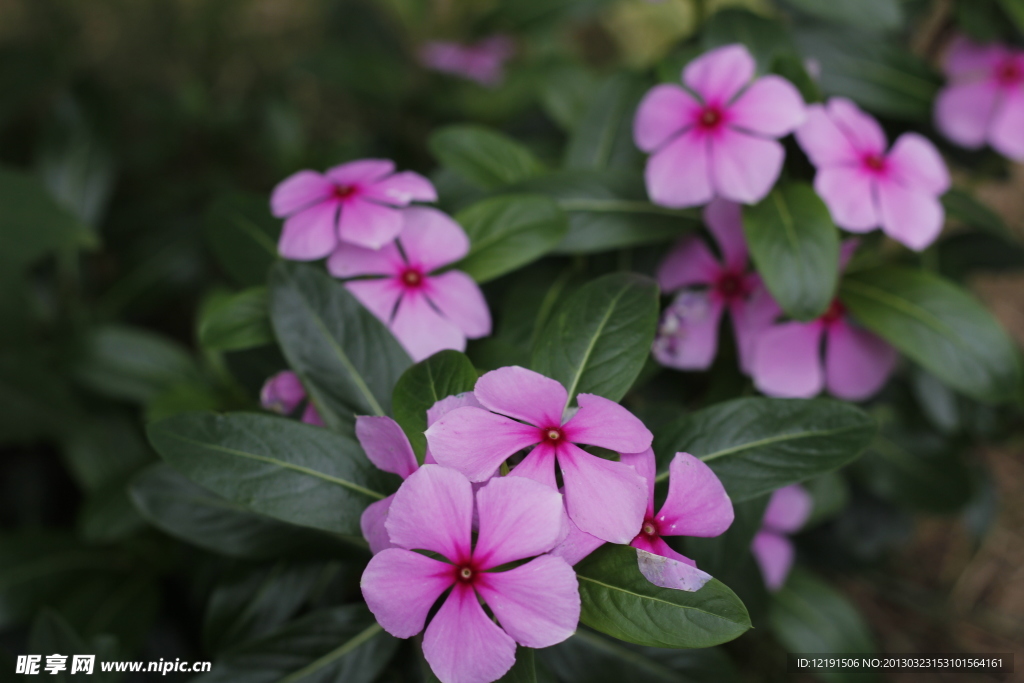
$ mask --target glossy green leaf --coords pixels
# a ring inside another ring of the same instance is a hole
[[[637,564],[637,550],[631,547],[606,544],[575,566],[579,583],[582,606],[580,621],[589,627],[626,642],[652,647],[673,648],[704,648],[733,640],[750,628],[749,616],[742,602],[723,584],[713,579],[697,592],[691,592],[662,588],[652,584],[641,574]]]
[[[687,452],[705,461],[718,475],[734,502],[741,502],[841,467],[856,459],[870,442],[876,431],[874,420],[854,405],[829,399],[797,399],[741,398],[712,406],[673,421],[656,433],[654,449],[659,459],[658,482],[667,479],[669,462],[676,452]]]
[[[395,418],[407,435],[418,457],[422,461],[426,447],[426,440],[423,434],[427,428],[426,412],[438,401],[446,397],[473,390],[478,376],[475,367],[464,354],[453,350],[444,350],[412,366],[401,376],[395,387],[392,400]]]
[[[951,283],[929,272],[900,267],[883,267],[850,274],[842,282],[840,296],[858,322],[874,332],[952,387],[980,401],[995,402],[1014,398],[1020,382],[1020,372],[1016,348],[994,317],[970,294]]]
[[[522,144],[503,134],[483,126],[466,124],[449,126],[434,132],[427,141],[429,149],[442,165],[456,172],[466,180],[483,189],[496,189],[540,174],[545,170],[540,161]]]
[[[767,288],[786,313],[797,320],[811,320],[824,313],[835,295],[838,275],[839,245],[838,232],[824,203],[809,184],[795,182],[778,185],[761,203],[743,208],[743,226],[750,254]]]
[[[221,267],[237,284],[247,287],[263,285],[272,264],[278,260],[277,243],[283,222],[270,214],[268,198],[264,195],[246,194],[232,194],[219,199],[210,206],[205,216],[204,226],[207,243]]]
[[[658,286],[649,278],[627,273],[613,273],[599,278],[578,289],[560,304],[537,339],[531,363],[533,369],[560,382],[568,389],[570,401],[579,393],[593,393],[617,401],[626,393],[644,365],[656,331],[658,315]]]
[[[901,0],[785,0],[785,4],[824,21],[870,31],[896,31],[903,25],[904,17]]]
[[[199,341],[207,349],[217,351],[227,351],[248,349],[273,343],[274,335],[269,316],[268,303],[268,293],[266,287],[254,287],[214,302],[203,313],[198,329]]]
[[[566,169],[597,170],[612,168],[620,169],[640,166],[642,157],[633,140],[633,121],[636,108],[649,85],[631,74],[617,74],[607,79],[596,93],[569,139],[564,164]]]

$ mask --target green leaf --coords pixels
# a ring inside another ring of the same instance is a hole
[[[797,399],[741,398],[712,406],[673,421],[656,433],[654,449],[659,459],[658,482],[668,479],[668,464],[676,452],[687,452],[705,461],[719,477],[734,502],[742,502],[838,468],[854,460],[867,446],[875,433],[875,422],[855,405],[828,399]]]
[[[636,108],[649,85],[632,74],[620,73],[607,79],[590,102],[585,113],[569,138],[564,165],[566,169],[597,170],[616,168],[639,167],[642,157],[633,140],[633,121]]]
[[[394,476],[377,470],[367,459],[356,440],[329,431],[277,416],[242,413],[219,415],[208,413],[185,413],[149,425],[147,431],[152,445],[170,465],[201,486],[248,509],[283,521],[358,538],[361,534],[359,520],[364,509],[397,488]]]
[[[542,195],[504,195],[486,199],[461,210],[455,217],[470,237],[470,253],[451,267],[466,272],[478,282],[485,282],[532,262],[549,252],[562,240],[568,229],[567,217],[553,200]]]
[[[799,320],[811,320],[823,314],[835,296],[838,274],[839,246],[838,232],[825,205],[810,185],[803,183],[785,183],[777,186],[761,203],[743,208],[743,226],[751,256],[769,291],[787,314]]]
[[[539,94],[540,103],[548,117],[567,132],[573,131],[587,114],[588,108],[601,84],[592,71],[578,64],[563,64],[555,67],[544,75]]]
[[[816,79],[809,74],[807,66],[798,53],[794,52],[786,52],[776,56],[771,65],[771,72],[788,80],[798,89],[805,102],[810,103],[822,102],[823,98],[821,90]]]
[[[115,483],[123,483],[127,477],[154,460],[155,456],[144,439],[137,417],[129,412],[105,414],[91,414],[62,442],[62,456],[64,463],[75,482],[86,492],[96,492]]]
[[[840,293],[843,302],[857,320],[952,387],[984,403],[1013,399],[1021,382],[1016,348],[992,315],[966,291],[930,272],[899,267],[882,267],[848,275],[842,282]]]
[[[232,194],[219,199],[211,205],[205,215],[204,224],[206,241],[221,267],[239,285],[249,287],[265,284],[268,272],[272,264],[278,260],[277,242],[281,229],[281,221],[270,214],[268,201],[265,195],[245,194]]]
[[[540,161],[523,145],[503,134],[483,126],[466,124],[449,126],[434,132],[428,140],[428,148],[443,166],[454,171],[470,182],[482,189],[492,190],[541,174],[545,170]]]
[[[746,46],[754,57],[760,73],[766,73],[779,55],[796,51],[792,40],[783,24],[740,8],[727,8],[713,14],[702,29],[702,43],[706,50],[730,44],[740,43]]]
[[[897,0],[785,0],[785,3],[818,19],[867,31],[896,31],[902,27],[904,20],[901,2]]]
[[[234,649],[214,663],[211,671],[193,680],[197,683],[233,683],[244,680],[248,683],[325,683],[337,681],[347,683],[371,683],[376,680],[395,652],[400,642],[383,631],[364,605],[351,605],[313,612],[273,633]]]
[[[655,335],[658,316],[658,286],[648,278],[628,273],[614,273],[599,278],[578,289],[560,304],[538,338],[533,354],[531,365],[533,369],[560,382],[568,389],[570,402],[579,393],[592,393],[617,401],[626,393],[644,365]]]
[[[631,547],[606,544],[576,565],[582,605],[581,623],[613,637],[638,645],[667,648],[697,648],[708,647],[733,640],[751,627],[744,604],[724,585],[713,579],[698,591],[692,592],[661,588],[652,584],[641,574],[637,564],[637,550]]]
[[[444,350],[410,367],[401,377],[395,386],[393,396],[394,416],[408,437],[418,457],[422,461],[426,447],[424,433],[427,428],[426,411],[442,398],[473,390],[478,376],[475,367],[464,354],[453,350]]]
[[[203,312],[198,329],[199,341],[207,349],[217,351],[227,351],[248,349],[269,344],[275,341],[268,311],[268,293],[266,287],[254,287],[216,301]]]
[[[355,414],[385,415],[390,409],[391,392],[400,375],[413,362],[389,330],[348,292],[344,285],[313,266],[281,261],[273,270],[270,281],[270,311],[275,333],[289,365],[302,379],[326,425],[352,433]]]
[[[1001,216],[968,192],[954,188],[942,195],[941,202],[948,216],[969,226],[1002,238],[1012,238],[1009,230]]]
[[[1018,33],[1024,34],[1024,3],[1020,0],[998,0],[999,4],[1007,15],[1012,21],[1016,28]]]
[[[145,528],[146,524],[132,503],[128,495],[127,488],[129,477],[114,481],[87,496],[79,511],[77,525],[81,539],[95,543],[110,543],[126,539]]]

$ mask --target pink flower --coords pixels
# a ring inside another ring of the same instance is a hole
[[[474,547],[471,540],[474,499],[471,483],[461,473],[436,465],[425,465],[407,479],[394,497],[386,526],[394,546],[373,556],[362,576],[361,590],[369,608],[386,632],[403,639],[421,632],[431,609],[445,591],[452,588],[424,632],[423,649],[425,659],[442,683],[490,683],[505,674],[515,662],[516,643],[532,648],[543,648],[562,642],[575,632],[581,610],[576,574],[563,559],[545,555],[564,535],[562,503],[558,491],[521,477],[495,477],[475,494],[480,529]],[[533,557],[531,561],[506,571],[493,571],[499,566]],[[436,552],[443,560],[434,559],[413,550]],[[485,601],[498,623],[484,612],[480,601]]]
[[[686,65],[682,77],[685,88],[669,84],[658,85],[648,92],[640,104],[634,123],[634,139],[639,149],[652,154],[646,166],[646,183],[649,196],[655,204],[679,208],[704,204],[717,196],[743,203],[754,203],[765,197],[780,174],[785,155],[784,148],[776,139],[792,132],[803,122],[805,115],[804,103],[797,89],[782,77],[770,75],[754,80],[756,62],[743,45],[728,45],[710,51]]]
[[[938,197],[950,188],[949,173],[941,156],[933,144],[921,135],[912,132],[901,135],[888,152],[886,136],[876,120],[862,111],[852,102],[843,98],[832,98],[824,105],[810,105],[807,122],[796,131],[797,141],[816,167],[815,189],[825,202],[836,224],[852,232],[868,232],[880,226],[887,235],[914,250],[921,250],[935,240],[943,225],[944,211]]]
[[[799,485],[791,485],[775,491],[769,501],[760,530],[753,540],[751,548],[769,590],[774,591],[780,589],[785,582],[793,563],[795,554],[793,545],[787,536],[800,530],[810,516],[814,504],[809,493]]]
[[[853,323],[839,299],[835,299],[824,315],[811,322],[786,322],[774,325],[763,332],[755,342],[752,369],[754,384],[765,395],[788,398],[808,398],[817,395],[825,387],[832,395],[846,400],[857,401],[868,398],[882,387],[895,367],[897,356],[895,349],[882,339]],[[844,269],[856,246],[855,240],[850,240],[843,244],[840,269]],[[824,366],[821,349],[823,336],[825,340]]]
[[[264,409],[286,415],[291,415],[308,396],[298,377],[293,371],[283,371],[268,379],[262,388],[260,396],[261,404]],[[317,426],[325,426],[312,401],[308,401],[301,418],[302,422]]]
[[[662,263],[657,275],[662,291],[670,292],[685,287],[664,313],[653,348],[653,355],[662,365],[685,370],[702,370],[709,367],[716,355],[720,322],[724,310],[730,310],[742,369],[749,373],[753,344],[759,332],[770,324],[780,310],[756,274],[747,272],[748,253],[742,229],[740,205],[718,198],[704,209],[704,219],[717,243],[723,257],[720,261],[710,251],[703,240],[694,234],[684,237]],[[688,288],[703,287],[700,291]]]
[[[397,207],[403,207],[414,201],[436,202],[437,196],[434,187],[425,177],[413,172],[394,173],[395,165],[391,160],[367,159],[347,163],[333,168],[322,174],[309,170],[297,172],[277,185],[271,195],[271,209],[274,216],[286,219],[278,246],[280,254],[285,258],[297,260],[316,260],[326,257],[342,242],[357,244],[370,249],[378,249],[393,240],[402,229],[402,219]]]
[[[949,139],[964,147],[976,149],[987,143],[1000,153],[1018,162],[1024,162],[1024,51],[1000,45],[979,46],[962,37],[957,37],[945,59],[944,69],[950,80],[946,88],[940,92],[936,101],[935,114],[936,127]]]
[[[562,417],[568,403],[568,392],[558,381],[514,365],[484,374],[475,385],[474,394],[485,409],[466,407],[449,412],[426,431],[427,441],[438,463],[458,470],[474,481],[484,481],[508,458],[522,449],[534,447],[511,471],[512,475],[534,479],[556,490],[555,464],[561,469],[568,515],[580,529],[611,543],[629,543],[641,526],[646,500],[646,484],[630,466],[595,456],[575,444],[587,444],[619,452],[641,452],[650,446],[653,436],[636,417],[611,400],[591,394],[578,394],[579,409],[565,422]]]
[[[515,45],[509,37],[502,35],[495,35],[473,44],[467,45],[453,42],[433,41],[426,43],[422,48],[419,55],[421,63],[429,69],[462,77],[488,87],[498,86],[502,82],[504,63],[515,54]]]
[[[357,416],[356,421],[356,437],[370,461],[379,469],[396,474],[404,480],[419,468],[419,463],[404,431],[393,419],[383,416]],[[393,547],[387,534],[385,523],[394,495],[369,505],[361,516],[361,530],[370,547],[371,552],[375,554],[389,547]],[[449,411],[459,407],[470,406],[481,407],[471,391],[455,396],[449,396],[435,403],[427,412],[428,427]],[[425,465],[436,463],[428,447],[424,460]]]
[[[328,260],[328,269],[337,278],[375,276],[371,279],[350,280],[345,285],[376,317],[389,326],[393,334],[417,362],[443,349],[465,350],[467,338],[485,337],[491,330],[491,319],[485,299],[477,284],[463,272],[452,269],[439,275],[432,272],[464,257],[469,252],[469,240],[460,226],[445,214],[432,208],[416,207],[403,210],[404,227],[398,241],[376,251],[342,242]]]

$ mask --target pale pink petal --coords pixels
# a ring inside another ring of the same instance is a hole
[[[403,249],[410,264],[428,272],[457,261],[468,253],[470,246],[468,237],[462,227],[446,214],[433,208],[416,206],[400,211],[404,224],[400,238]]]
[[[526,457],[511,470],[510,474],[515,476],[524,477],[540,483],[552,489],[558,489],[555,471],[556,457],[556,451],[554,445],[548,441],[542,441],[528,453]]]
[[[490,569],[514,561],[539,555],[551,549],[564,537],[562,496],[557,490],[527,478],[509,476],[493,478],[478,491],[476,499],[479,521],[479,531],[473,558],[479,569]]]
[[[724,256],[724,262],[727,267],[732,269],[741,270],[746,267],[748,260],[748,251],[743,231],[742,218],[742,208],[740,204],[719,198],[714,200],[705,207],[703,213],[703,218]]]
[[[859,164],[862,155],[830,116],[822,104],[812,104],[807,107],[807,119],[795,132],[795,137],[801,148],[815,166],[819,168],[841,165]]]
[[[938,236],[942,229],[944,218],[944,210],[938,198],[931,194],[909,189],[891,181],[878,183],[879,211],[882,227],[887,235],[914,250],[919,251],[930,245]]]
[[[1019,162],[1024,162],[1024,86],[1019,85],[1007,91],[993,118],[989,138],[990,143],[994,149],[1006,157]]]
[[[829,393],[844,400],[857,401],[867,399],[881,389],[894,369],[898,358],[896,350],[881,338],[863,329],[855,327],[843,319],[832,324],[827,333],[825,360],[826,364],[826,382]]]
[[[394,496],[393,495],[371,504],[365,509],[360,518],[360,526],[363,536],[367,541],[373,554],[376,554],[387,548],[394,547],[391,542],[385,526],[389,509]]]
[[[387,416],[357,416],[355,430],[357,439],[371,462],[379,469],[396,474],[405,479],[418,468],[418,462],[406,435],[397,422]]]
[[[752,293],[746,300],[735,303],[730,307],[733,328],[739,355],[741,371],[748,375],[752,372],[754,350],[761,334],[771,326],[782,311],[766,288],[759,281]]]
[[[766,136],[781,137],[792,132],[803,123],[806,117],[805,105],[802,97],[794,85],[784,78],[773,75],[768,75],[759,79],[743,92],[730,108],[729,125]]]
[[[371,249],[379,249],[395,239],[402,230],[403,222],[401,210],[358,198],[354,198],[343,202],[340,216],[338,234],[340,240]]]
[[[1006,50],[999,45],[979,45],[962,36],[957,36],[952,42],[943,62],[943,69],[948,76],[987,76],[991,70],[1006,56]]]
[[[484,374],[476,383],[474,392],[478,400],[488,409],[543,428],[559,427],[562,423],[562,414],[568,399],[568,392],[559,382],[534,371],[517,366],[508,366]]]
[[[709,147],[708,137],[692,130],[682,134],[648,159],[645,170],[645,179],[648,195],[653,203],[672,208],[683,208],[702,205],[710,201],[714,195],[710,176]]]
[[[832,120],[848,139],[852,145],[861,155],[868,154],[884,154],[887,147],[887,140],[884,132],[876,119],[862,111],[856,104],[845,98],[833,97],[826,104],[826,111]]]
[[[629,545],[640,550],[676,561],[693,567],[697,566],[695,561],[679,553],[673,549],[659,536],[656,535],[638,534]]]
[[[734,514],[732,503],[717,475],[702,461],[687,453],[676,453],[669,467],[669,490],[665,503],[656,517],[661,535],[677,535],[701,537],[713,537],[724,533],[733,522]]]
[[[688,64],[683,71],[683,83],[701,96],[705,103],[716,105],[723,105],[731,101],[740,90],[749,83],[755,74],[756,64],[748,49],[739,43],[710,50]]]
[[[619,462],[609,461],[590,454],[571,444],[562,444],[559,448],[558,460],[564,483],[566,506],[570,517],[580,529],[608,542],[624,544],[633,539],[639,531],[642,524],[647,502],[647,483],[630,467]]]
[[[302,261],[317,260],[327,256],[333,251],[338,241],[337,220],[339,205],[337,201],[324,201],[293,215],[286,220],[278,243],[278,251],[284,258]]]
[[[537,443],[540,439],[537,429],[478,408],[466,407],[453,410],[429,427],[425,433],[430,450],[439,464],[459,470],[473,481],[485,481],[503,461],[521,449]]]
[[[502,677],[515,663],[516,642],[488,617],[483,610],[473,589],[469,585],[460,583],[453,590],[427,628],[423,640],[423,655],[437,678],[444,683],[489,683]]]
[[[950,186],[950,176],[945,162],[933,143],[917,133],[909,132],[900,136],[894,144],[887,158],[890,170],[896,180],[911,188],[939,195],[947,191]]]
[[[698,591],[713,577],[705,572],[689,564],[643,550],[639,548],[637,552],[639,570],[649,582],[659,587],[690,592]]]
[[[549,555],[562,558],[570,565],[575,565],[605,543],[605,541],[583,531],[569,518],[568,520],[569,532],[564,540],[548,553]]]
[[[721,302],[702,293],[691,296],[689,292],[683,292],[665,312],[652,352],[656,360],[662,365],[682,370],[704,370],[711,366],[717,352],[718,334],[723,306]]]
[[[839,267],[840,273],[845,272],[856,251],[860,243],[860,238],[850,238],[842,241],[840,245]]]
[[[880,220],[874,195],[875,179],[858,167],[838,166],[819,169],[815,177],[814,186],[815,190],[825,203],[836,225],[849,231],[866,232],[878,227]]]
[[[581,392],[577,397],[579,409],[563,427],[563,436],[571,442],[597,446],[618,452],[637,453],[649,448],[653,439],[653,435],[638,418],[617,403],[601,396]]]
[[[951,85],[942,90],[936,98],[934,114],[936,127],[949,139],[960,146],[971,149],[981,148],[988,138],[990,125],[994,117],[1000,93],[998,86],[990,80]]]
[[[270,201],[271,211],[274,216],[280,218],[290,215],[330,198],[334,191],[334,185],[319,173],[308,170],[303,170],[290,176],[277,185],[273,190]]]
[[[396,280],[389,278],[385,279],[355,280],[344,283],[347,290],[384,324],[389,324],[399,299],[402,295],[402,289]]]
[[[391,542],[396,546],[412,550],[429,550],[440,554],[452,562],[468,561],[471,555],[470,540],[473,511],[473,492],[469,480],[457,471],[437,465],[424,465],[406,479],[395,495],[389,511],[386,526]]]
[[[260,396],[261,406],[265,409],[286,415],[292,413],[306,397],[306,392],[297,375],[290,371],[282,371],[269,378],[262,387]]]
[[[820,345],[822,331],[820,325],[790,322],[777,325],[764,332],[755,347],[752,374],[756,388],[766,395],[787,398],[809,398],[818,394],[824,385]]]
[[[726,125],[710,144],[710,165],[715,191],[718,196],[740,203],[753,204],[764,198],[778,179],[785,156],[784,148],[779,142],[745,134]]]
[[[662,84],[651,89],[644,97],[638,107],[633,125],[634,141],[641,150],[649,153],[657,150],[693,123],[694,118],[701,107],[700,103],[690,94],[680,87],[672,84]]]
[[[565,640],[575,633],[580,615],[581,605],[576,574],[564,559],[544,555],[509,571],[488,573],[481,576],[476,586],[481,596],[497,618],[502,628],[520,644],[533,648],[549,647]]]
[[[466,338],[463,332],[451,321],[439,314],[421,292],[407,291],[401,298],[390,325],[392,332],[415,362],[419,362],[442,350],[449,349],[465,351]]]
[[[664,292],[671,292],[683,287],[695,285],[710,284],[721,269],[721,266],[703,240],[698,235],[688,235],[679,240],[658,268],[657,277],[659,285]]]
[[[427,278],[427,297],[446,319],[451,321],[467,337],[473,339],[487,336],[491,333],[492,321],[484,295],[475,281],[463,272],[455,270]]]
[[[350,162],[327,169],[326,174],[330,180],[339,185],[366,185],[380,180],[394,171],[395,165],[393,161],[382,159],[365,159]]]
[[[448,413],[458,408],[465,407],[470,407],[483,408],[472,391],[469,391],[443,398],[434,403],[426,412],[427,420],[427,426],[430,427],[442,417]]]
[[[368,607],[384,630],[397,638],[408,638],[423,630],[424,624],[430,610],[439,597],[454,581],[452,566],[415,552],[398,548],[387,548],[374,555],[364,571],[361,580],[361,590]]]
[[[428,179],[417,173],[409,171],[405,171],[388,176],[367,185],[362,190],[364,196],[383,203],[399,206],[405,206],[414,201],[433,202],[437,201],[437,194],[433,185]]]
[[[772,591],[777,591],[783,586],[793,564],[795,553],[792,543],[788,538],[768,531],[761,531],[755,537],[752,544],[752,552],[759,566],[767,588]]]
[[[813,500],[809,492],[797,483],[776,490],[772,495],[767,506],[763,520],[763,525],[766,529],[782,533],[793,533],[799,531],[809,518],[813,508]]]
[[[305,408],[301,417],[302,422],[313,426],[324,427],[325,424],[314,403],[310,401]]]
[[[370,249],[352,244],[340,242],[327,261],[327,269],[335,278],[347,278],[370,275],[379,275],[396,277],[402,274],[407,266],[400,252],[394,242],[379,249]]]
[[[656,458],[653,449],[649,448],[642,452],[629,454],[623,452],[620,456],[620,462],[632,467],[646,481],[648,494],[646,515],[653,517],[654,513],[654,491],[656,475]]]

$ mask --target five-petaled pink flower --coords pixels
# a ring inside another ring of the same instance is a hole
[[[741,45],[728,45],[710,51],[688,64],[683,71],[683,87],[670,84],[659,85],[649,91],[640,104],[634,122],[634,139],[639,149],[652,154],[647,163],[645,176],[648,193],[653,203],[676,208],[702,205],[717,196],[743,203],[754,203],[765,197],[778,177],[785,157],[784,147],[775,139],[791,133],[804,121],[805,109],[802,97],[793,85],[779,76],[770,75],[754,80],[756,64],[748,50]]]
[[[565,533],[565,517],[559,492],[523,477],[494,477],[475,494],[479,533],[474,547],[471,540],[475,499],[470,481],[457,471],[436,465],[424,465],[407,479],[394,497],[386,524],[393,547],[374,555],[363,574],[361,588],[369,608],[386,632],[403,639],[421,632],[432,608],[445,591],[452,588],[425,630],[422,647],[425,659],[442,683],[490,683],[505,674],[515,662],[516,643],[532,648],[543,648],[562,642],[575,632],[580,613],[580,600],[575,572],[563,559],[543,554],[555,546]],[[530,558],[536,558],[506,571],[494,571],[500,566]],[[486,602],[498,623],[485,614],[480,601]],[[413,551],[417,549],[439,554],[443,561]]]
[[[653,348],[654,358],[663,365],[684,370],[702,370],[709,367],[716,355],[721,316],[724,310],[729,309],[743,371],[749,373],[753,346],[759,332],[770,324],[780,310],[756,273],[748,272],[748,253],[742,227],[740,205],[718,198],[704,209],[704,219],[722,254],[721,261],[714,256],[700,237],[692,235],[685,236],[662,263],[657,275],[662,291],[671,292],[686,287],[665,310]]]
[[[425,44],[420,50],[419,57],[422,64],[435,71],[456,75],[489,87],[495,87],[503,81],[505,62],[515,54],[515,46],[510,37],[502,35],[494,35],[473,44],[465,44],[443,41],[432,41]]]
[[[811,496],[804,488],[798,485],[791,485],[777,490],[772,494],[764,515],[761,528],[754,538],[751,547],[754,556],[761,570],[765,583],[769,590],[775,591],[783,586],[793,563],[795,554],[793,543],[787,536],[800,530],[811,514],[813,503]]]
[[[367,276],[372,278],[347,281],[346,288],[386,325],[416,362],[444,349],[465,350],[466,339],[487,336],[491,330],[491,319],[487,304],[477,284],[464,272],[452,270],[437,275],[432,272],[464,257],[469,252],[469,240],[462,228],[447,215],[435,209],[424,207],[403,209],[404,227],[397,241],[377,251],[342,243],[328,260],[328,269],[335,277],[348,278]]]
[[[888,152],[886,135],[875,119],[844,98],[832,98],[824,105],[810,105],[807,122],[796,131],[796,139],[817,169],[814,187],[826,204],[836,224],[848,231],[862,233],[881,227],[887,235],[914,250],[920,250],[932,243],[943,228],[944,212],[939,196],[950,188],[950,177],[946,166],[936,147],[921,135],[911,132],[902,134]]]
[[[621,453],[640,452],[650,447],[653,436],[636,417],[611,400],[592,394],[578,394],[579,409],[567,420],[562,420],[570,397],[561,383],[535,372],[514,365],[489,372],[477,381],[473,394],[486,409],[467,407],[451,411],[425,431],[429,446],[438,463],[458,470],[475,482],[490,477],[500,464],[522,449],[533,448],[511,471],[512,475],[531,478],[556,490],[556,461],[562,474],[568,515],[580,529],[611,543],[628,543],[640,529],[646,504],[646,484],[632,467],[588,453],[575,444],[589,444]]]
[[[1024,50],[1011,48],[1001,45],[978,46],[961,36],[953,42],[945,60],[944,69],[951,82],[937,96],[935,111],[936,126],[947,138],[964,147],[976,149],[987,143],[1000,153],[1018,162],[1024,162]]]
[[[824,387],[834,396],[855,402],[870,397],[882,387],[898,361],[895,349],[879,337],[855,324],[847,314],[845,307],[837,297],[822,317],[809,322],[790,321],[774,325],[762,332],[755,344],[752,366],[752,375],[756,388],[767,395],[788,398],[806,398],[816,396]],[[843,270],[856,247],[856,240],[849,240],[842,246],[840,266]],[[825,340],[824,365],[821,350],[823,336]]]
[[[299,171],[277,185],[271,195],[271,210],[275,217],[286,218],[278,247],[282,257],[295,260],[316,260],[328,256],[340,242],[357,244],[370,249],[378,249],[393,240],[402,229],[402,218],[398,209],[416,201],[434,202],[438,198],[431,182],[415,172],[394,173],[395,165],[391,160],[367,159],[347,163],[330,169],[323,174],[309,170]]]
[[[297,375],[290,371],[283,371],[271,377],[263,385],[260,396],[262,408],[285,415],[291,415],[301,403],[307,399],[307,393]],[[312,401],[308,401],[301,417],[302,422],[317,426],[325,426]]]

